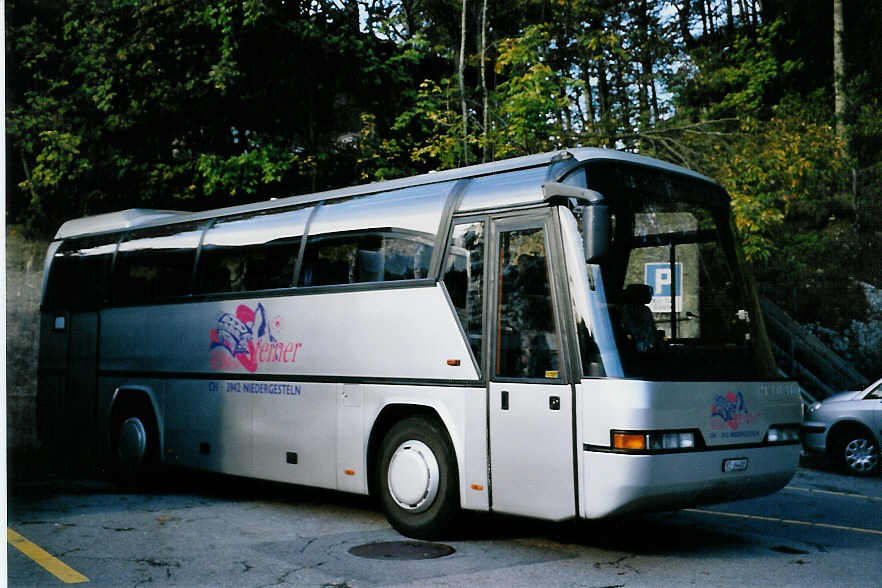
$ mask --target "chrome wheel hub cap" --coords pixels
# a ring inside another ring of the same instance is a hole
[[[860,438],[853,440],[846,445],[845,450],[845,462],[850,469],[860,472],[868,472],[873,470],[877,465],[877,461],[875,447],[866,439]]]
[[[397,505],[406,510],[416,513],[424,511],[433,504],[438,494],[439,484],[439,466],[435,455],[427,445],[418,440],[410,440],[401,444],[394,453],[389,464],[387,478],[390,495]]]
[[[120,463],[124,465],[136,465],[141,463],[146,455],[147,441],[147,435],[146,430],[142,422],[136,417],[131,417],[124,421],[120,429],[118,445],[118,450]]]

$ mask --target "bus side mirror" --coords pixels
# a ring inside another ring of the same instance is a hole
[[[585,248],[585,256],[588,263],[596,264],[603,263],[607,258],[610,240],[611,226],[609,208],[603,201],[583,206],[583,241]]]

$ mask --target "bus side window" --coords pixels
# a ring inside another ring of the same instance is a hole
[[[132,233],[120,244],[111,284],[111,299],[113,303],[122,305],[150,303],[154,301],[188,294],[192,278],[196,249],[202,232],[197,224],[187,224],[140,230]]]
[[[479,366],[483,365],[482,348],[483,284],[484,252],[484,223],[480,221],[454,225],[444,265],[443,280],[459,319]]]
[[[311,220],[298,286],[326,286],[357,283],[376,283],[427,278],[434,241],[439,230],[446,203],[455,181],[410,187],[338,200],[319,206]]]
[[[250,291],[293,287],[294,270],[310,208],[301,208],[252,216],[240,216],[220,219],[205,233],[197,273],[197,291],[201,293],[217,293]]]
[[[103,303],[106,295],[107,277],[113,253],[120,234],[112,234],[95,237],[88,237],[64,242],[55,255],[51,266],[44,305],[48,307],[78,309],[97,308]]]
[[[352,234],[315,236],[308,238],[300,280],[300,286],[321,286],[356,283],[366,283],[417,279],[426,277],[432,250],[428,237],[406,233],[400,234],[386,229]]]

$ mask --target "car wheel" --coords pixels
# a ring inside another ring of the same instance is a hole
[[[869,434],[856,432],[845,436],[842,440],[839,453],[844,469],[849,473],[861,476],[867,476],[875,474],[878,470],[879,462],[879,450],[875,442]]]
[[[422,417],[411,417],[396,424],[388,432],[383,441],[377,474],[377,486],[381,494],[380,498],[385,514],[394,528],[404,535],[422,539],[438,539],[453,530],[459,513],[458,475],[455,456],[449,439],[443,427],[436,420]]]

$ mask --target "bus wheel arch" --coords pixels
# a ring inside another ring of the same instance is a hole
[[[433,409],[424,406],[392,405],[383,409],[374,426],[369,441],[368,466],[371,494],[377,497],[388,519],[394,528],[405,535],[423,539],[438,539],[454,531],[460,509],[458,460],[451,438],[440,416]]]
[[[158,466],[161,460],[161,436],[158,417],[155,405],[148,390],[138,388],[120,388],[115,392],[111,407],[109,428],[111,465],[119,481],[125,485],[137,485],[143,482],[142,478],[148,469]]]

